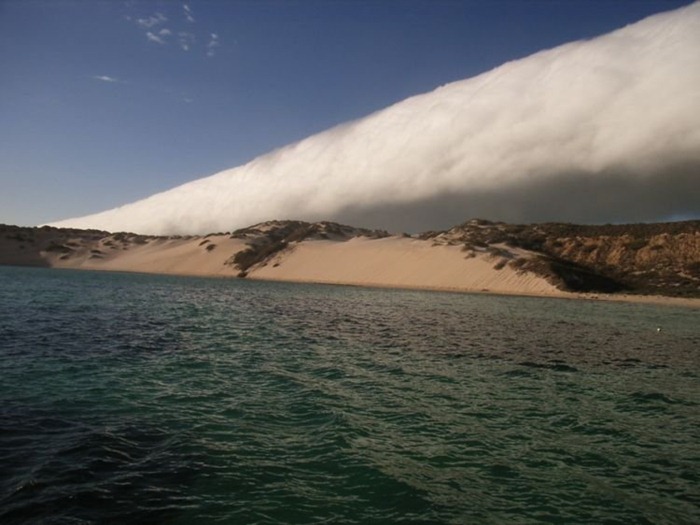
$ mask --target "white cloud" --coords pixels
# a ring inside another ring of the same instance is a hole
[[[105,75],[97,75],[92,77],[94,80],[98,80],[103,82],[112,83],[118,83],[121,81],[120,80],[114,77],[109,76]]]
[[[194,17],[193,17],[191,9],[188,4],[183,4],[183,9],[184,15],[188,23],[194,23],[195,21]]]
[[[164,36],[168,36],[172,34],[172,32],[170,29],[164,28],[159,31],[159,35]]]
[[[700,5],[699,1],[677,11],[658,15],[593,40],[572,43],[505,64],[482,75],[445,85],[432,92],[410,98],[360,120],[345,124],[257,158],[249,163],[109,211],[52,225],[159,234],[223,232],[272,219],[336,220],[357,225],[409,231],[444,228],[472,217],[521,222],[559,221],[610,222],[659,220],[674,215],[699,216],[700,140],[700,68],[688,66],[700,64]]]
[[[178,36],[180,47],[185,51],[189,51],[195,42],[195,35],[191,33],[187,32],[179,32]]]
[[[135,21],[140,26],[148,29],[152,27],[156,26],[165,22],[168,20],[166,16],[159,12],[154,15],[146,18],[140,18]]]
[[[146,33],[146,37],[147,37],[149,41],[155,42],[162,45],[165,44],[165,40],[162,38],[149,31],[149,32]]]
[[[215,54],[215,50],[220,46],[219,38],[216,33],[210,33],[210,39],[207,45],[207,56],[212,58]]]

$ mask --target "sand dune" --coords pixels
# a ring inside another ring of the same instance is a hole
[[[257,268],[249,273],[250,277],[259,279],[397,287],[402,288],[425,288],[434,289],[546,295],[565,295],[544,279],[531,273],[519,272],[507,266],[497,269],[501,259],[485,254],[471,256],[457,246],[434,246],[431,242],[412,238],[392,237],[373,239],[358,237],[345,242],[312,240],[297,244],[281,254],[265,266]]]
[[[206,238],[199,237],[188,239],[154,239],[141,244],[132,244],[121,249],[108,251],[102,250],[105,254],[102,258],[88,258],[81,261],[56,261],[53,266],[60,267],[115,271],[123,271],[183,275],[212,276],[235,276],[238,272],[225,264],[232,254],[245,247],[243,241],[236,239],[230,239],[228,235],[217,235]]]
[[[390,237],[379,239],[356,237],[343,241],[310,240],[294,243],[265,262],[248,269],[247,278],[254,279],[408,288],[414,288],[544,295],[566,295],[543,278],[527,272],[518,272],[507,266],[497,269],[500,259],[487,254],[469,255],[457,246],[434,246],[432,242],[412,238]],[[49,267],[202,276],[238,276],[239,270],[227,262],[237,252],[248,247],[243,239],[233,239],[228,235],[212,235],[207,237],[173,238],[149,238],[145,240],[116,243],[111,236],[76,250],[68,257],[48,253],[46,259]]]
[[[567,296],[540,276],[527,272],[519,272],[508,266],[504,260],[486,252],[475,254],[457,246],[441,245],[429,240],[395,236],[376,238],[351,234],[336,236],[334,240],[307,239],[291,243],[246,270],[247,279],[256,279],[407,288]],[[229,234],[183,237],[150,237],[131,234],[87,233],[75,230],[45,229],[22,229],[23,233],[15,233],[2,236],[0,262],[5,264],[45,266],[59,268],[204,276],[237,277],[242,271],[232,261],[234,255],[259,241],[269,233],[265,227],[257,227],[252,234],[236,237]]]

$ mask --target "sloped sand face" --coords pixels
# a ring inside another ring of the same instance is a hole
[[[102,257],[93,257],[84,260],[76,264],[67,260],[64,265],[61,261],[55,266],[96,270],[120,271],[201,276],[236,276],[238,271],[225,263],[234,253],[246,247],[241,239],[232,239],[227,235],[212,235],[205,238],[175,239],[159,238],[148,241],[142,244],[132,244],[114,249],[99,248],[102,253]]]
[[[560,291],[542,278],[530,273],[520,273],[506,265],[498,269],[501,259],[484,254],[472,255],[455,246],[433,246],[431,242],[411,238],[391,237],[376,239],[358,237],[345,242],[312,240],[294,245],[263,266],[254,269],[249,274],[251,278],[293,281],[408,288],[421,288],[445,290],[564,296],[569,294]]]
[[[247,270],[248,279],[257,279],[373,286],[545,295],[570,295],[558,290],[540,276],[511,269],[501,258],[484,253],[466,252],[459,246],[436,245],[432,241],[401,237],[372,238],[360,236],[344,240],[308,240],[290,243],[286,248]],[[4,238],[0,260],[2,264],[30,265],[60,268],[202,276],[237,277],[241,270],[231,262],[234,254],[249,248],[250,239],[234,238],[227,234],[189,237],[148,237],[129,234],[108,234],[88,236],[72,235],[60,230],[54,230],[34,239],[33,243]]]
[[[225,262],[236,252],[246,248],[245,241],[221,234],[193,237],[152,237],[126,233],[111,234],[107,232],[42,228],[25,228],[6,226],[0,229],[0,264],[9,265],[98,270],[209,276],[237,276],[238,270]]]

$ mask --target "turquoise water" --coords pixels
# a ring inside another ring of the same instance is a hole
[[[306,524],[635,523],[700,523],[700,327],[698,310],[641,305],[368,289],[343,287],[0,267],[0,523]]]

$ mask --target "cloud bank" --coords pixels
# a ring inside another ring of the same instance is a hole
[[[247,164],[203,178],[125,206],[89,216],[57,222],[56,226],[124,230],[153,234],[224,232],[270,219],[340,220],[357,225],[411,231],[446,227],[472,217],[511,221],[545,221],[606,222],[657,220],[674,215],[700,215],[700,2],[679,10],[657,15],[593,40],[571,43],[515,61],[473,78],[445,85],[430,93],[413,97],[362,119],[342,125],[260,157]]]

